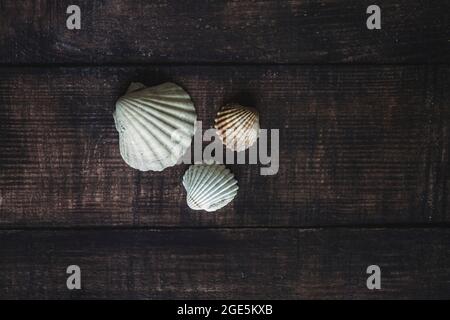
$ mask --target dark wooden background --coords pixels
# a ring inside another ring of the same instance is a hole
[[[450,298],[450,211],[449,207],[450,49],[449,4],[444,1],[375,1],[382,8],[382,30],[370,31],[365,27],[366,9],[373,1],[346,0],[241,1],[102,1],[0,0],[0,299],[130,298],[134,299],[187,298],[307,298],[395,298]],[[280,167],[277,176],[260,176],[260,165],[229,165],[239,181],[239,195],[231,204],[214,214],[192,211],[186,205],[181,178],[188,165],[175,166],[162,172],[137,172],[121,160],[112,114],[115,102],[132,80],[151,85],[174,80],[191,94],[204,129],[212,127],[215,114],[224,103],[234,101],[256,107],[261,115],[261,127],[280,129]],[[82,267],[82,291],[67,291],[65,268],[72,263]],[[372,292],[366,288],[366,268],[373,263],[382,268],[382,290]],[[82,9],[82,30],[66,30],[66,7],[77,3]]]

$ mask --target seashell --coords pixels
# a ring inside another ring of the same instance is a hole
[[[186,172],[183,177],[183,184],[187,193],[187,203],[190,208],[196,210],[204,210],[210,212],[215,211],[225,206],[234,199],[239,188],[232,172],[223,165],[219,164],[197,164],[191,166]]]
[[[129,87],[127,93],[116,101],[116,109],[113,115],[116,128],[119,134],[120,155],[129,166],[142,171],[159,171],[176,164],[190,146],[192,138],[195,132],[195,123],[197,117],[193,103],[189,95],[179,86],[173,83],[166,83],[153,87],[146,87],[140,83],[132,83]]]
[[[234,151],[242,151],[248,148],[255,143],[258,137],[260,128],[259,121],[259,114],[254,108],[246,107],[236,104],[228,104],[221,109],[218,113],[215,120],[215,128],[217,129],[217,133],[222,142],[230,149]]]

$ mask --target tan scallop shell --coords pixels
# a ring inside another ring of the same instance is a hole
[[[254,108],[246,107],[236,104],[227,104],[218,113],[215,120],[215,128],[217,129],[217,133],[222,142],[230,149],[234,151],[242,151],[248,148],[255,143],[258,137],[260,128],[259,121],[259,114]]]

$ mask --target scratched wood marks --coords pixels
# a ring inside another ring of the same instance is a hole
[[[1,201],[0,205],[2,225],[45,226],[129,225],[154,226],[296,226],[383,223],[444,223],[449,221],[446,193],[448,164],[448,70],[416,66],[394,67],[325,67],[306,66],[300,67],[212,67],[159,67],[24,69],[4,69],[0,76],[1,130]],[[138,79],[149,85],[169,80],[182,84],[191,93],[204,129],[212,127],[215,113],[227,101],[237,101],[254,106],[260,111],[262,128],[280,129],[279,172],[273,176],[260,176],[261,165],[230,165],[239,182],[240,192],[236,200],[217,214],[199,214],[188,209],[181,181],[186,165],[177,166],[161,172],[138,172],[126,166],[118,152],[118,138],[112,118],[115,100],[122,94],[130,81]]]
[[[168,0],[136,1],[77,0],[82,12],[82,30],[68,31],[66,25],[68,0],[0,1],[0,299],[368,299],[450,299],[449,170],[450,72],[449,4],[444,1],[376,1],[382,11],[382,30],[367,31],[365,9],[373,2],[354,0],[230,1],[184,2]],[[204,130],[213,126],[215,113],[223,104],[232,101],[256,107],[260,111],[262,128],[279,129],[279,170],[275,176],[260,176],[261,165],[228,165],[240,183],[238,198],[214,215],[188,210],[181,178],[188,165],[180,165],[158,173],[133,171],[121,160],[112,115],[115,100],[123,94],[131,81],[140,81],[150,86],[171,80],[183,86],[191,94]],[[66,290],[66,267],[76,263],[82,268],[82,291]],[[366,268],[373,263],[382,268],[382,290],[366,290]]]
[[[147,1],[143,0],[129,1],[116,0],[104,1],[79,0],[75,3],[81,8],[81,30],[72,31],[66,28],[66,9],[73,2],[66,0],[49,0],[27,1],[1,0],[0,5],[0,63],[28,64],[43,63],[149,63],[246,63],[346,63],[350,62],[381,63],[423,63],[436,62],[447,63],[450,56],[449,23],[447,16],[450,6],[447,1],[378,0],[376,4],[382,8],[382,30],[370,31],[366,28],[366,9],[373,1],[347,0],[332,0],[252,1],[246,0],[194,2],[183,2],[172,0]]]
[[[187,299],[314,299],[358,298],[363,299],[450,298],[450,271],[449,250],[450,232],[446,229],[344,229],[307,230],[289,229],[251,229],[149,230],[33,231],[0,231],[1,248],[0,273],[9,277],[0,277],[0,298],[43,299],[102,299]],[[82,291],[70,291],[66,289],[65,267],[75,262],[83,269]],[[366,267],[376,262],[383,270],[382,291],[371,291],[366,288]]]

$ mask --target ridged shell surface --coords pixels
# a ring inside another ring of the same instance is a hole
[[[215,120],[215,127],[217,130],[217,134],[224,144],[230,149],[234,151],[242,151],[248,148],[255,143],[258,137],[260,128],[259,121],[259,114],[255,109],[235,104],[230,104],[223,107],[218,113]]]
[[[215,211],[225,206],[233,200],[237,193],[238,189],[238,185],[233,173],[223,165],[217,164],[197,164],[191,166],[186,172],[183,177],[183,184],[187,193],[187,203],[190,208],[196,210],[204,210],[210,212]]]
[[[129,166],[142,171],[160,171],[176,164],[190,146],[192,138],[195,132],[195,123],[197,117],[193,103],[188,93],[179,86],[173,83],[166,83],[153,87],[146,87],[140,83],[132,83],[126,94],[117,101],[114,116],[116,128],[119,134],[120,155]]]

